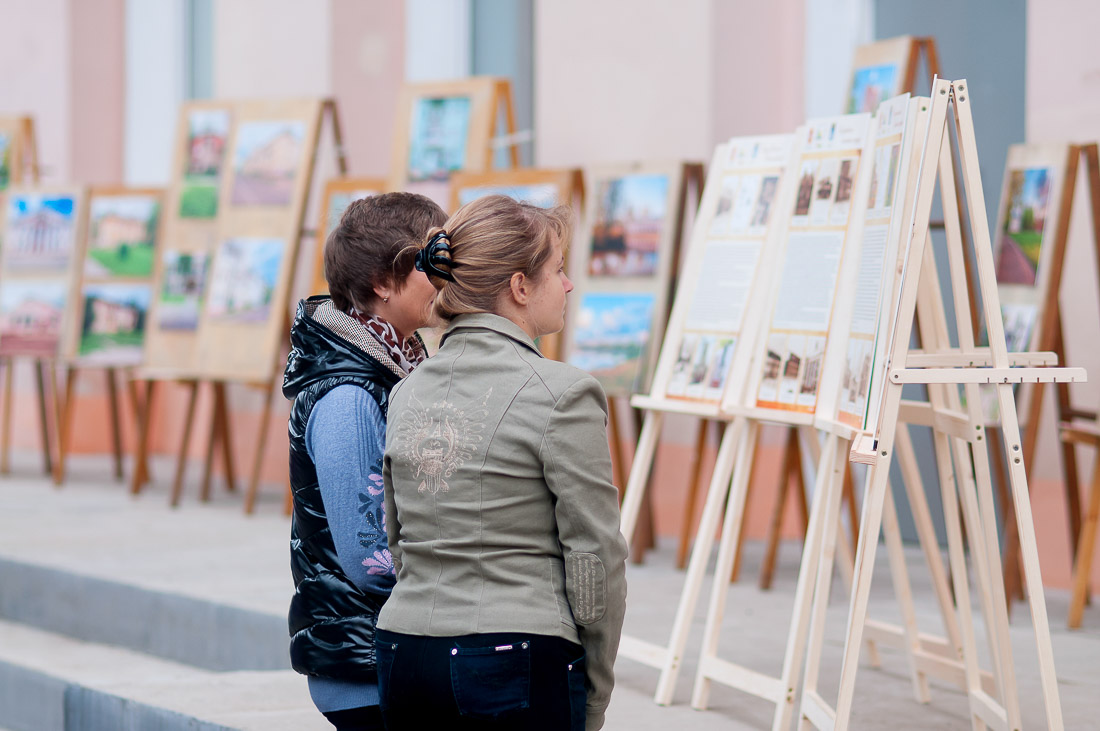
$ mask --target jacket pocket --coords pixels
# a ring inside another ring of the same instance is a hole
[[[458,709],[462,716],[483,719],[495,719],[529,707],[531,664],[529,643],[525,641],[517,644],[463,648],[455,647],[451,649],[450,668],[452,688]]]

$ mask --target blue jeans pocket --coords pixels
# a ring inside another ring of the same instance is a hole
[[[459,712],[462,716],[484,719],[495,719],[529,707],[530,695],[531,655],[527,641],[516,644],[462,648],[457,646],[451,649],[450,670],[452,689]]]
[[[570,731],[584,731],[586,726],[586,707],[587,697],[585,659],[586,655],[582,653],[580,657],[570,663],[567,668],[567,676],[570,710]]]

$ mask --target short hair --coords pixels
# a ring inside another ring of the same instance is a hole
[[[375,299],[374,286],[390,285],[401,291],[413,267],[414,254],[405,252],[409,246],[423,241],[427,232],[445,222],[446,214],[434,201],[422,195],[404,192],[392,192],[353,201],[342,215],[339,223],[330,233],[324,246],[324,271],[334,306],[343,312],[352,307],[365,312]]]
[[[443,229],[450,240],[450,257],[455,265],[451,272],[454,282],[429,275],[429,279],[438,291],[434,303],[435,315],[449,322],[459,315],[495,311],[502,294],[509,289],[512,275],[518,272],[534,278],[552,254],[555,238],[565,249],[572,235],[573,212],[567,205],[546,209],[501,195],[490,195],[475,200],[458,209],[441,228],[435,228],[428,232],[428,239]]]

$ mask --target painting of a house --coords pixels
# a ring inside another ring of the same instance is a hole
[[[597,212],[592,234],[589,272],[590,276],[651,276],[656,274],[658,266],[658,253],[662,233],[668,214],[669,177],[664,174],[645,174],[619,177],[598,181],[596,188]]]
[[[160,205],[157,195],[121,195],[117,196],[97,196],[91,200],[87,252],[85,260],[85,275],[93,277],[116,276],[148,277],[152,274]]]
[[[187,151],[179,212],[181,218],[207,219],[215,217],[218,205],[219,185],[230,126],[230,112],[223,109],[195,109],[188,114],[188,130]]]
[[[157,309],[157,324],[160,329],[188,331],[197,329],[208,269],[209,256],[204,253],[187,253],[172,250],[164,252],[162,274],[162,284]]]
[[[83,308],[78,353],[83,363],[127,365],[141,363],[146,319],[151,296],[151,286],[142,284],[98,284],[85,286],[82,291]]]
[[[234,157],[235,175],[231,199],[234,205],[283,206],[290,204],[301,161],[305,134],[305,123],[301,121],[255,121],[240,123],[238,130]]]
[[[52,357],[57,355],[68,285],[64,279],[46,280],[10,280],[0,286],[0,355],[22,355],[38,357]]]
[[[265,323],[271,315],[271,304],[284,251],[284,242],[278,239],[260,238],[233,238],[222,243],[214,261],[206,312],[210,317],[217,320],[245,323]]]
[[[9,195],[7,210],[7,226],[3,237],[5,265],[9,270],[59,272],[67,268],[74,247],[76,200],[74,195],[53,195],[34,193],[21,193]]]

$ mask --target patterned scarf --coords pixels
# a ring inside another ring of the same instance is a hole
[[[364,326],[368,332],[382,347],[386,349],[395,363],[405,372],[409,373],[426,359],[426,353],[421,341],[415,334],[406,338],[403,343],[399,342],[396,329],[390,324],[376,315],[365,315],[352,308],[349,314]]]

